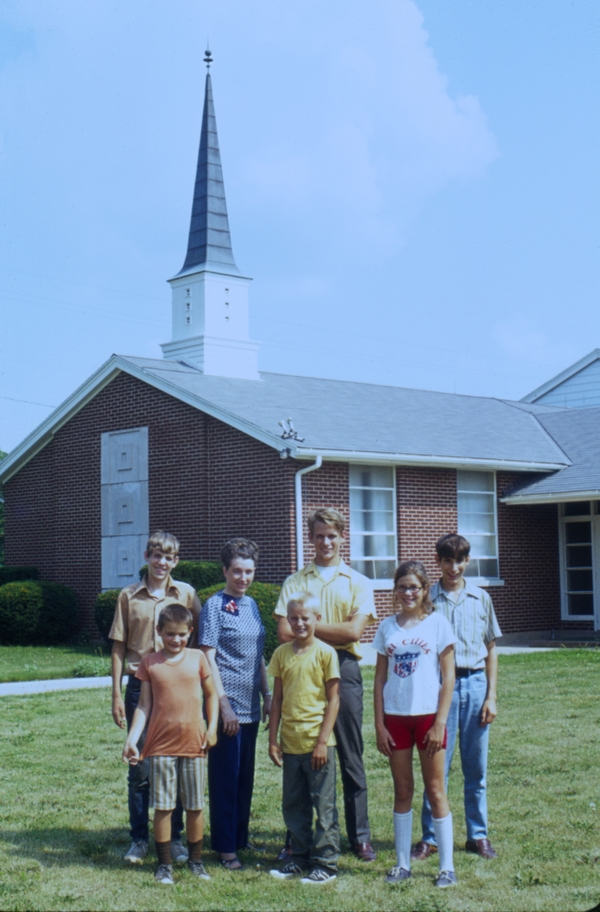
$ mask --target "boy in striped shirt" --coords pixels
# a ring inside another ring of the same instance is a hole
[[[466,850],[487,859],[495,859],[497,855],[488,838],[486,780],[489,726],[497,716],[496,697],[498,664],[495,640],[501,633],[490,597],[487,592],[464,579],[464,574],[470,559],[470,544],[463,536],[452,533],[441,537],[436,544],[436,560],[441,572],[441,578],[431,589],[431,599],[435,610],[448,619],[456,637],[455,649],[456,673],[454,694],[447,722],[447,743],[445,767],[446,786],[458,733],[464,784],[464,801],[467,833]],[[437,851],[430,805],[424,794],[422,816],[423,835],[411,853],[411,859],[420,861]]]

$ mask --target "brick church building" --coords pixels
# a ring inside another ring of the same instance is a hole
[[[434,573],[433,544],[440,535],[457,529],[472,541],[471,578],[490,590],[504,634],[575,627],[591,631],[600,628],[600,356],[597,350],[520,402],[264,372],[258,370],[258,344],[249,339],[248,279],[236,267],[231,244],[210,77],[208,71],[188,248],[183,268],[172,280],[172,340],[164,344],[161,360],[114,355],[1,463],[0,477],[5,497],[5,561],[8,566],[35,565],[44,578],[72,585],[80,599],[82,629],[94,634],[93,603],[100,589],[123,587],[136,579],[149,530],[170,529],[181,539],[183,559],[216,559],[223,541],[236,534],[251,537],[262,546],[258,579],[279,583],[308,559],[305,516],[317,505],[335,507],[349,522],[343,557],[372,580],[380,617],[390,612],[393,570],[400,559],[421,558]]]

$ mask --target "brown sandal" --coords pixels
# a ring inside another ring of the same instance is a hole
[[[227,869],[233,871],[242,870],[244,866],[235,855],[232,859],[220,859],[221,865]]]

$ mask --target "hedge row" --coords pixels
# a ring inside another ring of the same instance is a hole
[[[55,644],[67,641],[76,631],[78,612],[77,598],[73,590],[61,584],[30,579],[5,583],[0,586],[0,640],[3,645]]]
[[[274,650],[278,646],[277,635],[277,625],[272,615],[278,599],[281,587],[275,584],[255,582],[248,588],[248,593],[257,603],[266,633],[264,656],[268,663]],[[94,612],[97,626],[103,638],[107,639],[113,619],[117,600],[120,590],[112,589],[99,594],[96,600]],[[203,604],[210,596],[223,589],[223,581],[198,590],[198,598]],[[179,569],[182,562],[177,566],[177,577],[180,578]]]

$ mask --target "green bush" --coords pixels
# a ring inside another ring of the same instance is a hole
[[[34,567],[10,567],[0,566],[0,585],[10,582],[25,580],[39,580],[39,570]]]
[[[224,582],[222,566],[219,562],[207,561],[196,561],[180,560],[172,574],[174,579],[187,583],[197,590],[203,589],[212,585]],[[139,571],[140,581],[147,572],[147,565],[144,565]]]
[[[43,608],[43,595],[39,584],[33,581],[14,581],[0,586],[0,640],[3,645],[28,645],[34,640],[36,631]]]
[[[35,641],[43,645],[64,643],[73,637],[76,631],[78,616],[78,604],[75,592],[67,586],[54,582],[40,581],[35,584],[41,588],[43,604],[35,634]]]
[[[264,652],[264,660],[268,663],[275,649],[278,645],[277,632],[277,622],[272,616],[282,587],[276,584],[259,582],[255,582],[247,589],[247,594],[255,600],[259,609],[266,634]],[[203,604],[211,596],[222,589],[224,585],[224,581],[218,585],[213,585],[198,591],[198,596]]]
[[[97,627],[103,639],[107,640],[114,616],[117,601],[120,591],[119,589],[111,589],[101,593],[97,596],[94,608],[94,615]]]
[[[78,678],[93,677],[102,677],[111,675],[111,657],[102,655],[102,649],[98,648],[95,655],[81,658],[74,667],[73,672],[73,676]]]

